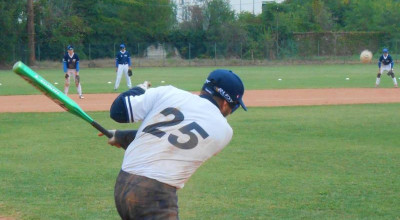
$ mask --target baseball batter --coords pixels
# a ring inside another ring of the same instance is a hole
[[[222,150],[231,140],[233,132],[225,117],[232,113],[240,106],[247,110],[242,100],[244,92],[244,86],[240,78],[230,70],[216,70],[210,73],[202,88],[200,95],[196,95],[171,86],[163,86],[144,90],[136,86],[130,90],[119,95],[112,104],[109,115],[117,122],[124,123],[143,122],[137,131],[124,131],[116,130],[113,138],[109,140],[109,144],[126,148],[121,170],[117,179],[115,187],[115,200],[117,209],[122,219],[178,219],[177,189],[181,189],[196,170],[207,160]]]
[[[125,76],[128,88],[131,88],[132,86],[130,77],[127,72],[132,70],[132,66],[131,61],[130,54],[126,49],[124,44],[121,44],[120,47],[120,51],[117,53],[116,58],[116,70],[117,74],[115,83],[114,90],[117,90],[119,86],[121,79],[123,73]]]
[[[392,77],[393,83],[394,83],[394,87],[397,88],[398,86],[396,78],[393,70],[394,64],[393,60],[391,56],[388,52],[389,52],[387,48],[383,49],[383,54],[380,56],[378,64],[379,70],[377,75],[376,84],[376,85],[374,86],[379,87],[380,81],[381,78],[380,78],[384,71],[387,71],[387,74]]]
[[[74,79],[75,85],[76,85],[78,94],[79,94],[79,98],[82,99],[84,98],[82,94],[82,88],[80,82],[79,69],[79,58],[78,56],[75,52],[74,54],[74,50],[73,46],[69,45],[67,48],[68,52],[64,55],[63,62],[63,68],[65,75],[65,80],[64,93],[68,96],[71,75]]]

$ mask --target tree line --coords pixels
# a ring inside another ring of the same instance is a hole
[[[198,0],[199,5],[185,5],[182,16],[177,18],[177,11],[183,6],[167,0],[8,0],[0,0],[0,35],[0,65],[14,60],[17,52],[22,50],[30,54],[29,59],[31,64],[35,62],[35,54],[49,60],[59,60],[66,46],[70,44],[83,45],[94,45],[91,49],[92,58],[100,58],[109,57],[110,51],[110,43],[134,43],[145,42],[150,43],[165,42],[169,43],[178,49],[183,58],[193,57],[206,58],[215,56],[209,42],[216,42],[224,48],[224,56],[229,57],[238,47],[238,42],[246,42],[240,45],[240,50],[245,52],[244,56],[257,56],[267,51],[263,47],[269,48],[270,58],[274,59],[285,54],[279,52],[288,48],[296,33],[345,32],[381,33],[382,41],[388,41],[392,38],[399,38],[400,30],[400,0],[287,0],[282,3],[269,2],[263,5],[262,13],[257,15],[247,12],[237,13],[231,7],[228,0]],[[88,56],[88,48],[80,50],[83,57]],[[189,55],[190,47],[196,48]],[[382,46],[388,43],[382,42]]]

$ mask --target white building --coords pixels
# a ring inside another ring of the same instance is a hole
[[[280,3],[284,1],[285,0],[230,0],[230,4],[232,9],[235,10],[236,13],[238,13],[246,11],[258,15],[256,14],[260,14],[262,11],[262,4],[266,2],[275,2],[273,1]]]
[[[178,22],[181,22],[190,19],[190,16],[188,8],[192,6],[197,6],[195,5],[201,6],[207,1],[205,0],[171,0],[176,4],[177,8],[177,18]]]
[[[285,0],[229,0],[232,9],[237,13],[243,12],[245,11],[256,14],[260,14],[262,11],[262,4],[266,2],[272,2],[274,1],[280,3],[284,1]],[[202,6],[208,0],[172,0],[177,6],[177,18],[179,22],[186,20],[190,18],[188,7],[195,6],[195,5]]]

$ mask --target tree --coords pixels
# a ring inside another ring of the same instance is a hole
[[[23,28],[25,27],[23,9],[26,4],[25,0],[15,0],[13,1],[0,1],[0,9],[1,13],[0,20],[0,66],[4,65],[16,59],[21,59],[19,55],[19,47],[23,48],[22,41],[24,37],[23,35],[25,32]]]

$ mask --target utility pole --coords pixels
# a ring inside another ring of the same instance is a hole
[[[277,28],[276,33],[276,55],[278,59],[279,53],[279,13],[278,8],[277,6],[276,19],[276,30]]]
[[[35,34],[34,25],[34,13],[33,0],[27,0],[27,13],[28,11],[27,23],[28,43],[28,48],[29,56],[28,63],[30,66],[35,64],[36,60],[35,55],[35,51],[34,32]]]

